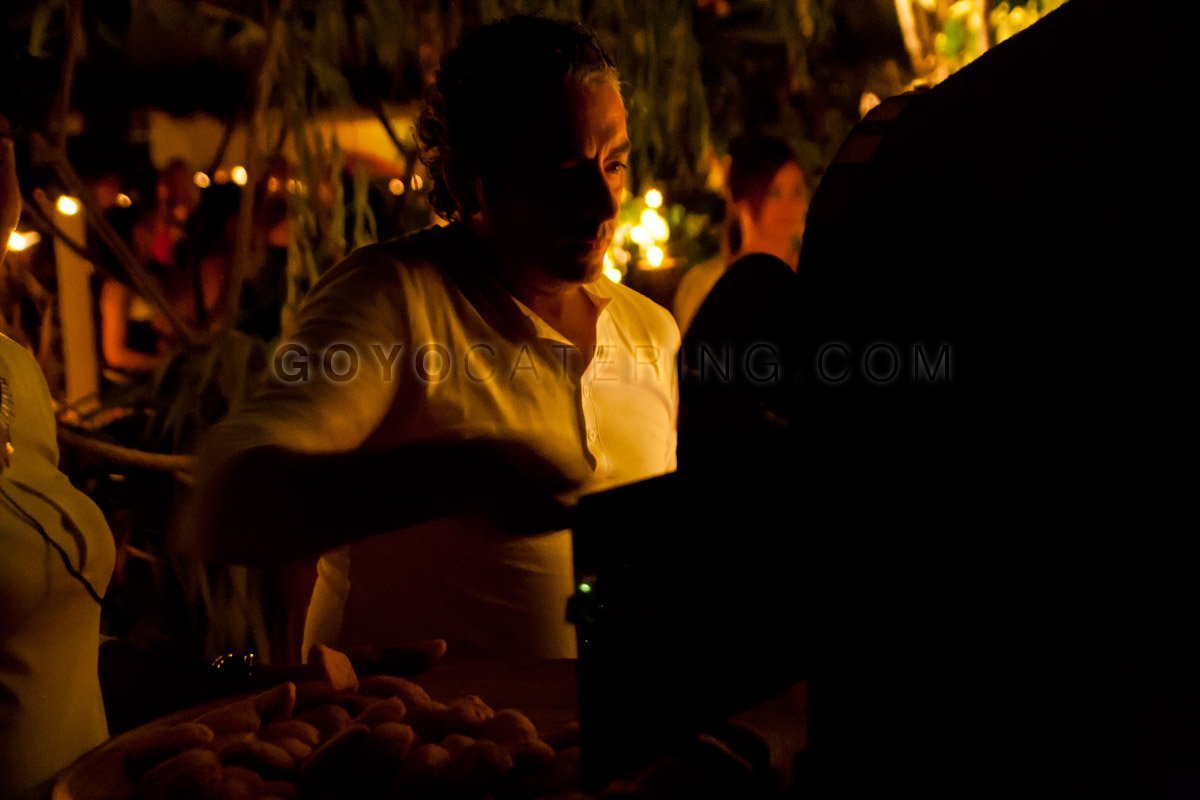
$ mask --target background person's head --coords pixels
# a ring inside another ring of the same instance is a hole
[[[199,204],[201,195],[200,190],[195,183],[194,172],[183,159],[173,158],[159,173],[156,188],[156,196],[160,208],[168,211],[171,218],[178,224],[185,223]]]
[[[503,261],[540,289],[597,278],[615,228],[618,205],[625,180],[629,143],[616,69],[593,35],[576,23],[532,17],[512,17],[470,32],[444,60],[418,124],[423,160],[434,178],[433,207],[445,218],[463,220],[484,236]]]
[[[799,252],[808,206],[808,192],[804,174],[790,146],[778,138],[765,136],[739,138],[730,147],[730,163],[727,184],[732,205],[731,214],[737,225],[737,241],[731,242],[731,249],[736,253],[764,252],[773,254],[794,266]]]

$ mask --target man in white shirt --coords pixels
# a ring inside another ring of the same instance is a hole
[[[675,466],[677,329],[668,311],[601,274],[625,183],[630,144],[615,69],[591,34],[574,24],[521,16],[483,27],[445,58],[419,128],[425,162],[435,179],[434,206],[451,224],[359,250],[323,276],[307,298],[293,335],[278,349],[273,377],[260,396],[215,429],[202,449],[198,491],[184,539],[207,557],[270,562],[322,551],[305,633],[305,651],[314,643],[386,646],[413,639],[446,638],[453,653],[517,657],[565,657],[575,653],[564,605],[572,590],[570,535],[557,512],[564,497],[671,472]]]

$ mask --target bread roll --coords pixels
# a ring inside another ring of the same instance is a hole
[[[329,704],[317,707],[298,715],[296,719],[309,724],[318,729],[321,735],[321,739],[325,740],[346,728],[351,722],[351,715],[341,706]]]
[[[479,738],[510,746],[539,740],[536,728],[530,720],[522,713],[513,709],[507,709],[496,713],[494,717],[483,724],[479,734]]]
[[[296,768],[296,761],[286,750],[277,745],[257,739],[246,741],[231,742],[216,752],[222,764],[248,768],[263,776],[279,777],[294,773]]]
[[[131,778],[136,780],[152,767],[170,757],[190,749],[202,747],[212,741],[214,736],[212,729],[204,725],[196,723],[183,724],[149,730],[133,744],[126,756],[126,769]]]
[[[309,723],[298,719],[293,719],[264,726],[258,733],[259,738],[265,741],[275,741],[282,738],[291,738],[303,742],[311,747],[315,747],[320,743],[321,737],[320,729]]]
[[[222,778],[222,769],[216,754],[206,749],[194,748],[170,757],[147,771],[139,784],[136,796],[142,800],[203,800],[217,790]]]
[[[399,697],[410,708],[422,707],[433,703],[430,697],[422,687],[412,681],[394,676],[378,675],[362,679],[361,690],[363,694],[386,698],[391,697]]]
[[[256,702],[256,698],[247,698],[217,708],[198,717],[194,722],[209,726],[216,735],[256,731],[261,727],[262,721]]]
[[[355,721],[365,725],[373,726],[384,723],[397,723],[403,721],[407,713],[407,709],[402,699],[395,697],[375,701],[363,711],[359,715]]]

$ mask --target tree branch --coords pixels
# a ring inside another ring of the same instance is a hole
[[[64,149],[68,133],[70,106],[74,75],[79,56],[79,42],[82,32],[83,0],[67,0],[64,20],[66,37],[66,48],[60,70],[60,78],[50,123],[50,130],[55,147]]]
[[[24,201],[24,209],[32,213],[34,227],[39,229],[42,233],[51,236],[60,241],[78,256],[96,265],[98,260],[98,254],[75,240],[67,234],[44,212],[39,203],[26,197]],[[107,270],[97,266],[100,271],[108,274]]]
[[[240,205],[236,231],[235,248],[227,284],[218,315],[225,326],[231,325],[236,318],[236,311],[252,250],[254,210],[254,189],[262,175],[264,158],[258,140],[265,123],[266,109],[270,101],[276,70],[286,36],[286,23],[291,10],[291,0],[283,0],[268,26],[268,41],[261,66],[253,84],[254,97],[246,132],[246,168],[248,175],[247,185],[249,189]]]
[[[405,148],[387,116],[382,101],[378,98],[371,98],[370,104],[372,111],[383,127],[388,136],[396,148],[398,153],[405,154]]]

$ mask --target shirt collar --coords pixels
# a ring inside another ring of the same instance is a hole
[[[603,275],[591,283],[580,284],[586,297],[593,305],[597,312],[597,325],[613,299],[610,281]],[[573,346],[575,346],[535,312],[513,295],[512,300],[532,324],[537,337]]]
[[[491,320],[505,337],[513,341],[520,341],[531,336],[571,344],[535,312],[509,292],[494,276],[486,262],[491,258],[476,236],[462,223],[453,223],[437,230],[451,245],[451,255],[447,260],[446,266],[452,278],[480,313]],[[597,311],[598,322],[615,296],[614,284],[602,273],[596,280],[580,285]]]
[[[595,281],[581,285],[583,289],[595,305],[598,311],[603,312],[607,306],[611,303],[614,298],[614,286],[610,280],[602,274]]]

